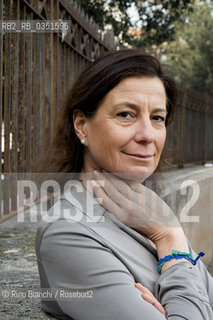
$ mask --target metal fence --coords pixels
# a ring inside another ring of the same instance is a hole
[[[179,85],[178,88],[178,101],[175,119],[168,129],[166,148],[166,154],[172,156],[169,162],[178,167],[182,167],[186,164],[195,163],[204,163],[209,161],[213,161],[213,101],[206,99],[201,95]]]
[[[70,20],[71,30],[64,40],[61,33],[10,33],[4,32],[0,33],[0,128],[1,136],[0,143],[1,173],[1,193],[0,218],[17,210],[16,187],[16,172],[30,172],[34,162],[47,146],[52,136],[57,118],[58,109],[72,81],[75,74],[89,62],[102,53],[109,50],[112,37],[109,33],[100,32],[97,26],[70,0],[46,0],[41,1],[29,0],[20,0],[14,1],[0,0],[0,20]]]
[[[113,45],[112,35],[101,32],[95,24],[70,0],[22,0],[12,1],[2,0],[0,4],[0,20],[69,20],[71,24],[71,32],[63,39],[61,33],[0,33],[0,130],[1,134],[0,145],[1,171],[0,188],[1,192],[0,203],[0,222],[5,216],[12,215],[17,212],[17,172],[31,172],[32,164],[46,148],[50,142],[61,103],[71,85],[74,75],[90,61],[100,54],[110,49]],[[184,163],[195,162],[204,162],[213,159],[213,134],[212,130],[213,122],[213,105],[187,91],[180,90],[177,119],[169,129],[167,145],[168,153],[176,153],[174,163],[182,167]]]

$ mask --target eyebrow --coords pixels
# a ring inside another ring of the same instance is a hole
[[[139,110],[141,108],[136,104],[135,104],[124,101],[124,102],[119,103],[114,105],[114,107],[124,105],[131,108],[135,110]],[[156,108],[152,111],[155,112],[164,112],[166,115],[168,112],[166,109],[162,108]]]

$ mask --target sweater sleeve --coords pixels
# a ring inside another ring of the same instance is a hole
[[[185,319],[188,320],[209,320],[213,319],[212,298],[213,280],[202,263],[202,267],[192,265],[187,261],[174,265],[160,275],[155,284],[154,293],[155,297],[159,300],[166,310],[168,319],[177,320]]]

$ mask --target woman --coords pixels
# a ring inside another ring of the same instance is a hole
[[[200,259],[196,265],[192,265],[196,255],[193,251],[172,211],[168,207],[155,193],[141,184],[158,169],[166,137],[166,128],[173,118],[176,99],[176,89],[174,81],[167,75],[156,58],[139,50],[122,50],[109,53],[93,62],[76,80],[63,106],[55,136],[44,162],[42,171],[66,173],[67,181],[64,194],[48,212],[47,216],[53,219],[49,222],[43,221],[38,229],[36,241],[36,251],[42,288],[51,288],[56,293],[51,301],[43,301],[43,309],[60,319],[119,319],[166,319],[208,320],[213,319],[213,280]],[[66,300],[65,290],[71,290],[71,296]],[[177,250],[176,257],[172,250]]]

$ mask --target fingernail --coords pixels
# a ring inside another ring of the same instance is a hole
[[[93,174],[95,177],[99,177],[99,173],[95,170],[93,173]]]
[[[91,180],[91,184],[94,186],[97,186],[97,181],[93,180]]]

